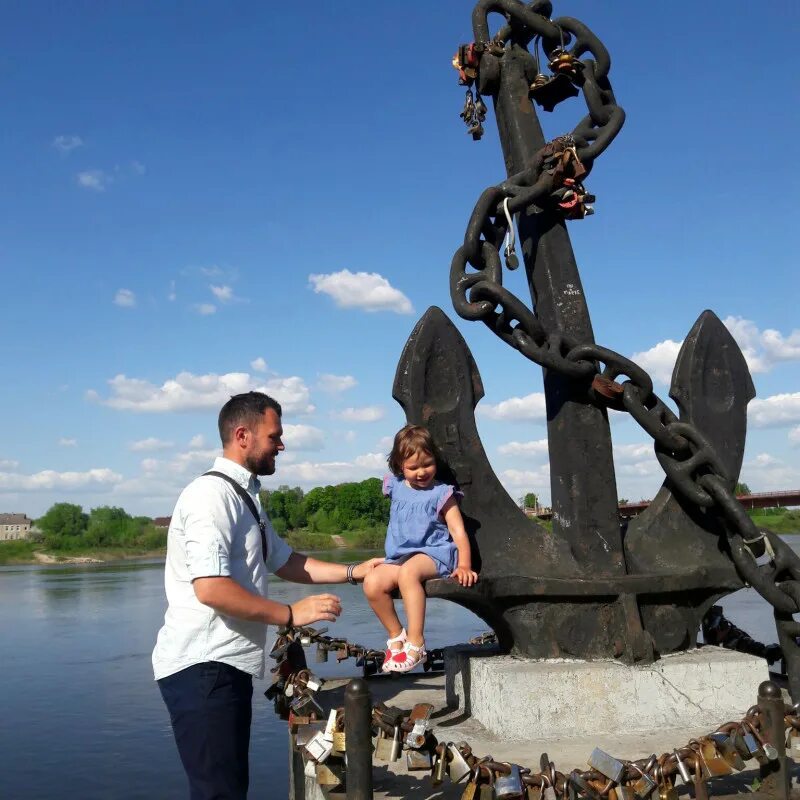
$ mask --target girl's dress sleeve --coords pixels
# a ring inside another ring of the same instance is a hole
[[[384,475],[382,490],[384,496],[391,498],[392,496],[392,492],[396,482],[395,476],[391,474]]]
[[[438,492],[436,510],[437,514],[441,514],[443,508],[447,502],[452,496],[459,500],[463,497],[463,493],[454,486],[446,484],[443,484],[438,487]]]

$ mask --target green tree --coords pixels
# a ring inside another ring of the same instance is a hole
[[[45,545],[55,549],[61,549],[78,543],[87,529],[88,519],[81,506],[67,503],[55,503],[37,522],[37,526],[45,533]]]
[[[534,492],[530,492],[525,494],[523,502],[526,508],[534,508],[538,507],[538,497]]]
[[[748,495],[752,494],[751,490],[747,484],[743,482],[737,482],[735,488],[735,495],[739,496],[742,495]]]
[[[141,523],[131,525],[135,522],[123,508],[103,506],[91,510],[84,541],[91,546],[119,546],[131,544],[136,535],[141,527]]]

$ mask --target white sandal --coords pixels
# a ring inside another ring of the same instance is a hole
[[[395,654],[391,660],[387,671],[404,673],[409,671],[418,665],[424,663],[427,657],[427,652],[423,643],[419,646],[414,645],[408,641],[406,641],[401,652]]]
[[[394,649],[390,646],[395,643],[399,643],[404,646],[406,642],[407,634],[405,628],[402,628],[400,634],[396,637],[388,639],[386,643],[386,650],[384,656],[384,661],[382,667],[382,671],[386,672],[390,671],[389,666],[395,655],[403,652],[403,647],[397,650]]]

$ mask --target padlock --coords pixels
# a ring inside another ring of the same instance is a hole
[[[609,790],[608,796],[608,800],[638,800],[635,792],[632,786],[628,785],[621,785]],[[612,798],[612,792],[614,793]]]
[[[407,750],[407,769],[410,771],[430,771],[433,765],[430,751],[424,751],[411,748]]]
[[[405,739],[405,745],[410,748],[419,748],[424,744],[428,726],[428,722],[433,709],[433,705],[429,703],[420,703],[413,707],[409,716],[409,720],[413,725],[412,729],[407,735]]]
[[[310,634],[302,634],[299,639],[301,646],[306,647],[310,646],[312,640]]]
[[[756,759],[760,765],[764,766],[777,759],[778,755],[777,749],[772,745],[765,742],[755,727],[748,723],[743,723],[749,731],[745,733],[743,738],[746,746],[750,752],[752,757]]]
[[[340,646],[337,651],[337,661],[340,662],[348,658],[349,656],[348,648],[345,646]]]
[[[688,784],[692,782],[692,777],[687,766],[681,757],[678,750],[674,750],[674,757],[676,761],[678,771],[684,783]]]
[[[328,649],[321,644],[323,643],[318,643],[316,648],[315,657],[315,663],[324,663],[328,661]]]
[[[311,722],[311,718],[308,716],[297,715],[290,709],[288,721],[291,734],[295,734],[297,732],[297,728],[302,725],[306,725]]]
[[[399,724],[394,727],[393,737],[391,741],[391,747],[389,757],[389,762],[394,762],[399,761],[402,751],[401,729]]]
[[[732,774],[733,770],[731,766],[721,755],[716,746],[716,744],[710,737],[700,740],[699,745],[699,753],[704,765],[706,771],[709,777],[715,777]]]
[[[393,747],[393,741],[387,738],[383,728],[379,728],[374,750],[375,758],[382,761],[389,761],[394,760],[391,758]]]
[[[338,786],[342,784],[344,778],[343,774],[336,774],[339,772],[332,770],[329,764],[316,764],[316,779],[319,786],[328,787]]]
[[[332,744],[333,752],[340,753],[344,753],[346,749],[346,737],[344,731],[337,730],[333,733]]]
[[[595,788],[590,781],[583,778],[577,770],[573,770],[568,777],[567,782],[567,790],[571,800],[577,800],[580,792],[580,797],[588,798],[588,800],[602,800],[600,793]]]
[[[528,785],[526,787],[526,800],[542,800],[542,789],[540,786]]]
[[[494,785],[495,797],[499,800],[515,800],[522,797],[525,792],[524,786],[522,780],[519,766],[515,764],[508,764],[510,772],[506,775],[499,773]]]
[[[701,765],[701,761],[698,757],[695,762],[694,787],[694,800],[709,800],[708,789]]]
[[[659,792],[659,800],[678,800],[678,791],[670,777],[664,776],[663,769],[663,761],[659,758],[659,765],[656,773]]]
[[[624,764],[599,748],[595,748],[588,759],[588,765],[602,774],[614,783],[619,783],[625,768]]]
[[[579,92],[568,75],[561,73],[550,78],[542,75],[538,76],[531,85],[528,95],[547,112],[552,112],[556,105],[571,97],[578,96]]]
[[[458,783],[469,776],[472,770],[470,766],[459,750],[459,746],[463,746],[466,744],[460,742],[458,746],[450,742],[447,745],[448,762],[447,765],[447,773],[453,783]]]
[[[788,753],[795,761],[800,760],[800,732],[793,727],[789,729],[786,745]]]
[[[284,655],[288,648],[289,644],[288,638],[284,636],[278,636],[272,645],[269,652],[269,656],[274,659],[277,660]]]
[[[479,785],[479,800],[496,800],[495,789],[495,781],[494,772],[490,769],[488,769],[488,779]],[[552,799],[555,800],[555,795]]]
[[[745,769],[745,765],[744,761],[734,745],[733,736],[719,732],[710,734],[709,739],[713,741],[716,746],[719,753],[726,762],[735,770],[740,771]]]
[[[438,786],[443,782],[447,766],[447,746],[443,744],[439,744],[436,749],[433,759],[432,776],[432,782],[434,786]]]
[[[554,787],[548,782],[547,786],[544,789],[542,793],[542,800],[557,800],[557,796]]]
[[[316,768],[317,764],[312,760],[306,760],[304,763],[304,775],[309,778],[316,779]]]
[[[478,781],[480,777],[480,769],[477,767],[471,770],[469,778],[466,784],[460,800],[474,800],[476,796],[478,788]]]
[[[649,800],[657,787],[656,783],[648,773],[642,770],[634,764],[634,768],[640,773],[640,777],[633,783],[632,787],[636,800]]]
[[[317,763],[323,763],[330,755],[332,751],[332,741],[326,737],[324,732],[317,732],[312,737],[305,745],[303,751],[304,755],[309,759]]]
[[[322,723],[318,722],[312,722],[305,725],[298,725],[295,737],[295,745],[298,750],[302,750],[310,739],[317,733],[322,733]]]
[[[317,701],[311,695],[302,695],[293,699],[290,704],[290,712],[298,716],[305,716],[309,717],[313,716],[318,719],[324,715],[324,711]]]

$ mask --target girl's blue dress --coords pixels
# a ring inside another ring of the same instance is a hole
[[[388,474],[383,480],[383,493],[391,499],[390,514],[385,547],[386,563],[400,564],[416,553],[424,553],[432,558],[436,564],[438,577],[448,577],[456,568],[458,551],[440,514],[447,500],[455,494],[458,498],[463,494],[450,485],[436,482],[428,489],[417,489],[409,487],[404,480]]]

